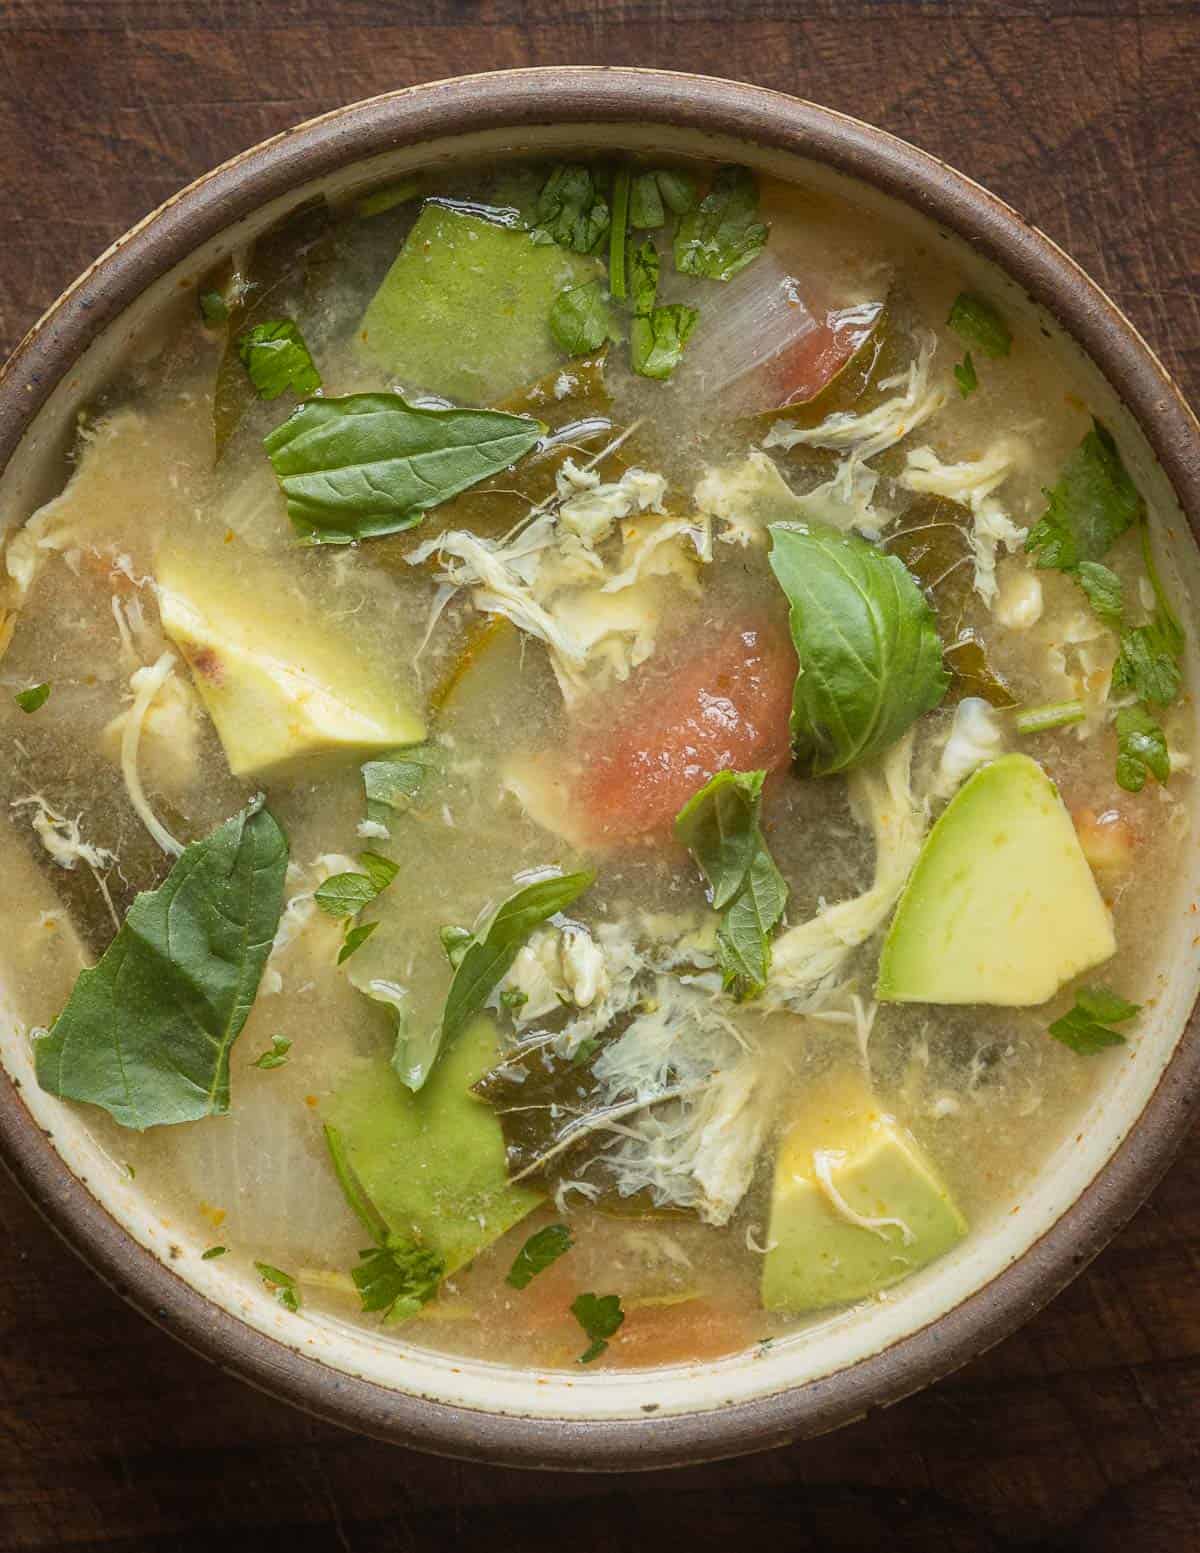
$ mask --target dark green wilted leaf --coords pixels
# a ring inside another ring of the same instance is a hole
[[[1125,1044],[1126,1036],[1108,1026],[1126,1023],[1140,1013],[1140,1006],[1126,1001],[1101,986],[1078,988],[1075,1005],[1070,1012],[1050,1025],[1048,1033],[1079,1055],[1091,1055],[1111,1046]]]
[[[589,1339],[589,1345],[577,1362],[581,1364],[590,1363],[607,1349],[609,1340],[619,1330],[625,1319],[619,1296],[614,1294],[599,1296],[593,1293],[581,1293],[571,1305],[571,1311]]]
[[[1119,628],[1123,618],[1123,596],[1121,580],[1111,569],[1099,562],[1083,561],[1077,567],[1076,576],[1096,616],[1108,625]]]
[[[1163,730],[1143,707],[1126,707],[1118,712],[1115,725],[1118,744],[1116,775],[1118,784],[1127,791],[1138,792],[1142,790],[1148,773],[1161,783],[1169,778],[1171,769],[1169,751]]]
[[[760,844],[752,860],[744,886],[727,910],[717,935],[718,958],[725,989],[740,1001],[760,995],[767,983],[771,960],[771,935],[782,918],[788,896],[788,887],[760,837]]]
[[[609,231],[610,215],[607,203],[597,189],[591,171],[581,164],[564,164],[553,169],[538,195],[535,212],[534,239],[557,242],[561,246],[583,254],[592,253],[600,247]]]
[[[742,166],[724,166],[717,171],[710,190],[696,209],[685,212],[679,220],[674,242],[675,268],[683,273],[727,281],[747,266],[765,247],[769,230],[758,218],[758,188],[753,174]]]
[[[556,343],[563,352],[572,356],[586,355],[599,349],[610,336],[611,324],[608,305],[600,281],[592,281],[562,291],[557,296],[550,312],[550,328]]]
[[[426,744],[402,749],[364,763],[361,768],[368,821],[389,826],[397,816],[407,812],[428,783],[443,775],[443,759],[436,746]]]
[[[978,378],[970,350],[968,351],[961,362],[953,367],[953,374],[961,396],[965,399],[978,388]]]
[[[24,712],[28,714],[35,712],[45,704],[51,693],[51,685],[47,681],[29,687],[15,694],[14,699],[19,708]]]
[[[238,338],[239,355],[261,400],[272,401],[289,390],[299,397],[310,395],[321,386],[321,377],[297,325],[288,318],[260,323],[245,331]]]
[[[670,304],[653,308],[648,315],[635,315],[630,328],[631,360],[634,371],[642,376],[661,381],[670,377],[682,358],[684,348],[695,328],[699,315],[697,309],[681,304]]]
[[[964,292],[958,295],[951,307],[947,323],[968,346],[974,347],[993,359],[1007,356],[1011,350],[1012,334],[1003,316],[995,306],[982,297]]]
[[[1024,545],[1027,552],[1036,555],[1038,567],[1074,571],[1082,561],[1102,561],[1111,546],[1143,513],[1145,503],[1123,464],[1113,436],[1101,422],[1093,418],[1092,428],[1067,460],[1055,485],[1046,494],[1049,506],[1040,521],[1031,528]]]
[[[545,1227],[531,1236],[520,1249],[506,1277],[506,1282],[514,1288],[525,1289],[534,1277],[572,1248],[573,1241],[570,1229],[566,1224],[556,1223]]]

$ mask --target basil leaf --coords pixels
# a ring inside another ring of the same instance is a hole
[[[1056,484],[1045,493],[1049,504],[1043,517],[1031,528],[1025,543],[1026,551],[1037,556],[1037,567],[1072,571],[1083,561],[1101,561],[1113,543],[1142,515],[1144,505],[1140,493],[1124,467],[1113,436],[1099,420],[1093,419],[1092,428],[1064,465]]]
[[[1102,986],[1079,988],[1072,1010],[1049,1026],[1050,1035],[1080,1055],[1091,1055],[1111,1046],[1125,1044],[1126,1036],[1108,1026],[1129,1022],[1140,1012],[1140,1006],[1126,1001]]]
[[[30,714],[37,711],[47,700],[51,693],[51,685],[47,681],[25,689],[15,694],[14,699],[19,708],[25,713]]]
[[[301,1297],[293,1276],[286,1272],[265,1262],[256,1260],[253,1264],[265,1286],[272,1291],[277,1302],[290,1312],[295,1313],[300,1309]]]
[[[537,240],[556,243],[581,254],[591,253],[600,246],[609,230],[610,218],[608,205],[598,191],[591,172],[581,164],[565,164],[553,169],[538,195],[532,236]]]
[[[288,1059],[288,1054],[292,1044],[290,1040],[277,1034],[272,1036],[272,1046],[269,1051],[265,1051],[250,1064],[257,1069],[269,1071],[284,1065]]]
[[[267,321],[256,325],[239,336],[238,345],[239,355],[261,400],[272,401],[288,390],[301,397],[311,394],[321,386],[322,379],[297,325],[289,319]]]
[[[618,167],[614,177],[611,225],[609,236],[609,287],[614,298],[624,301],[626,294],[626,254],[628,235],[631,173],[627,167]]]
[[[1007,356],[1011,350],[1012,334],[1003,316],[993,304],[974,294],[964,292],[955,297],[946,322],[968,345],[980,350],[987,356],[994,359]]]
[[[1098,562],[1084,561],[1079,564],[1075,575],[1097,617],[1107,624],[1117,627],[1121,625],[1123,617],[1123,591],[1120,577],[1109,568]]]
[[[229,1109],[229,1054],[251,1008],[280,917],[287,856],[285,835],[260,799],[202,839],[187,846],[160,887],[137,895],[119,932],[96,966],[80,973],[67,1004],[48,1034],[37,1038],[33,1049],[38,1082],[51,1094],[100,1105],[121,1125],[137,1128],[192,1120]]]
[[[671,304],[655,308],[647,315],[636,315],[631,324],[631,360],[634,371],[644,377],[659,380],[668,379],[682,358],[683,350],[698,321],[698,309],[681,304]]]
[[[1123,708],[1117,715],[1115,724],[1118,746],[1116,777],[1119,785],[1129,792],[1141,792],[1148,774],[1163,783],[1169,778],[1171,767],[1167,743],[1163,730],[1143,707]]]
[[[953,366],[953,375],[961,395],[965,399],[978,388],[978,377],[970,351],[966,351],[962,363]]]
[[[390,859],[380,854],[369,851],[360,852],[358,859],[375,890],[376,894],[380,893],[393,882],[399,871],[398,865]]]
[[[379,926],[379,921],[371,921],[351,927],[348,925],[335,962],[340,966],[367,941]]]
[[[599,1296],[593,1293],[582,1293],[572,1302],[571,1311],[589,1339],[589,1345],[577,1362],[581,1364],[591,1363],[608,1348],[608,1339],[614,1336],[624,1322],[625,1316],[621,1306],[620,1297],[614,1294]]]
[[[568,355],[581,356],[597,351],[609,337],[611,328],[608,307],[600,281],[593,281],[560,291],[551,308],[549,319],[551,332],[559,348]]]
[[[426,511],[513,463],[533,447],[546,428],[528,417],[487,410],[419,408],[393,393],[367,393],[308,400],[263,440],[295,528],[307,543],[344,543],[403,530],[416,524]]]
[[[712,907],[719,912],[729,905],[742,888],[759,847],[758,818],[765,773],[723,771],[716,774],[693,796],[675,818],[675,832],[702,870],[710,888]]]
[[[392,883],[398,872],[398,865],[382,855],[371,852],[364,852],[358,855],[364,873],[346,872],[330,876],[315,890],[313,898],[320,909],[335,917],[351,917],[358,913]]]
[[[680,218],[674,242],[675,268],[682,273],[728,281],[755,259],[767,243],[768,227],[757,220],[758,193],[756,180],[747,168],[736,166],[725,166],[717,170],[710,190],[697,209],[685,212]]]
[[[566,1224],[556,1223],[545,1227],[531,1236],[520,1249],[506,1277],[506,1283],[517,1289],[525,1289],[534,1277],[572,1248],[573,1240],[570,1229]]]
[[[434,745],[422,745],[400,750],[364,763],[361,768],[366,804],[366,814],[369,821],[387,826],[394,817],[407,811],[432,776],[440,775],[442,770],[441,756]]]
[[[717,934],[718,958],[725,988],[739,1001],[757,997],[767,984],[771,960],[770,936],[782,918],[788,896],[788,887],[760,836],[759,845],[748,870],[744,887],[727,910]]]
[[[485,928],[467,948],[457,966],[444,1009],[441,1031],[442,1043],[453,1041],[473,1016],[479,1012],[507,972],[531,931],[546,919],[565,909],[594,882],[594,871],[546,877],[524,886],[500,905]]]
[[[800,663],[793,699],[792,734],[797,757],[813,776],[847,770],[891,746],[919,716],[941,703],[949,685],[933,611],[912,576],[898,557],[884,554],[861,538],[832,531],[795,529],[771,524],[772,548],[769,562],[790,604],[791,631]]]

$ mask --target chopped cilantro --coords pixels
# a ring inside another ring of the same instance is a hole
[[[1012,334],[1003,316],[993,304],[975,294],[964,292],[955,297],[946,322],[968,345],[981,351],[990,358],[1003,358],[1011,352]]]
[[[337,957],[337,964],[341,965],[366,942],[379,926],[378,921],[371,921],[351,927],[348,923]]]
[[[14,699],[19,708],[29,715],[45,704],[51,693],[51,685],[47,681],[29,687],[15,694]]]
[[[657,170],[638,175],[633,181],[630,200],[630,226],[644,231],[664,226],[668,210],[678,216],[694,209],[697,203],[696,181],[686,173],[669,170]]]
[[[1124,708],[1118,712],[1115,724],[1118,744],[1116,775],[1119,786],[1130,792],[1141,792],[1148,773],[1161,783],[1169,778],[1171,768],[1168,748],[1162,728],[1142,706]]]
[[[227,1254],[228,1248],[223,1245],[214,1245],[207,1248],[201,1255],[202,1260],[212,1260]]]
[[[358,913],[392,883],[398,871],[398,866],[388,858],[374,852],[363,852],[358,856],[365,872],[361,873],[347,872],[330,876],[314,891],[314,899],[319,908],[334,917],[351,917]]]
[[[287,1062],[292,1042],[283,1036],[277,1034],[272,1036],[272,1050],[262,1052],[251,1064],[255,1068],[263,1070],[272,1070],[282,1066]]]
[[[555,243],[579,253],[591,253],[598,249],[610,230],[610,215],[608,205],[597,189],[591,172],[582,164],[562,164],[553,169],[538,195],[535,212],[536,223],[531,234],[535,241]]]
[[[578,1359],[579,1364],[588,1364],[600,1356],[608,1347],[608,1339],[614,1336],[624,1322],[625,1317],[619,1295],[613,1294],[599,1296],[590,1292],[580,1294],[573,1302],[570,1309],[589,1339],[589,1345]]]
[[[257,1261],[253,1264],[264,1284],[274,1295],[277,1302],[290,1312],[295,1313],[300,1309],[301,1297],[294,1278],[286,1272],[262,1261]]]
[[[962,397],[966,398],[978,388],[978,378],[971,353],[967,351],[964,356],[963,361],[953,367],[953,374]]]
[[[1112,690],[1118,694],[1131,692],[1141,701],[1160,707],[1167,707],[1175,700],[1180,688],[1182,675],[1174,639],[1157,616],[1147,624],[1129,628],[1122,632],[1119,651],[1112,673]]]
[[[1092,1055],[1108,1047],[1124,1044],[1126,1037],[1109,1026],[1126,1023],[1140,1013],[1140,1006],[1130,1003],[1102,987],[1082,987],[1077,991],[1075,1005],[1068,1013],[1050,1025],[1048,1033],[1079,1055]]]
[[[590,281],[578,286],[565,289],[558,294],[551,307],[549,318],[550,329],[557,345],[566,355],[581,356],[599,350],[611,333],[610,315],[600,281]]]
[[[648,314],[635,316],[631,328],[631,354],[633,369],[641,376],[661,380],[669,378],[681,359],[683,350],[697,323],[698,310],[679,303],[654,308]]]
[[[567,1224],[555,1223],[541,1229],[528,1238],[518,1253],[507,1275],[506,1282],[514,1288],[523,1289],[541,1272],[573,1247],[573,1238]]]
[[[745,167],[725,166],[718,169],[708,193],[696,209],[686,211],[680,218],[674,241],[675,268],[682,273],[727,281],[747,266],[762,252],[768,237],[768,227],[758,220],[758,188],[753,174]]]
[[[270,402],[289,390],[302,398],[320,388],[322,380],[298,327],[290,319],[263,321],[245,332],[238,338],[238,352],[260,399]]]
[[[1077,569],[1076,577],[1097,617],[1105,623],[1118,628],[1123,621],[1123,596],[1121,578],[1102,563],[1091,561],[1081,561]]]
[[[1038,567],[1074,571],[1082,561],[1100,561],[1114,542],[1139,518],[1143,510],[1142,497],[1125,468],[1112,435],[1103,424],[1094,418],[1092,428],[1067,460],[1055,485],[1046,492],[1048,507],[1041,519],[1030,530],[1024,548],[1037,556]]]

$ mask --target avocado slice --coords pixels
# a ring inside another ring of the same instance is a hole
[[[782,1138],[776,1161],[768,1240],[762,1275],[762,1303],[767,1310],[803,1313],[872,1296],[945,1253],[966,1234],[967,1223],[912,1134],[883,1110],[866,1084],[856,1076],[827,1082],[810,1092]]]
[[[900,900],[881,954],[876,995],[882,1001],[1029,1006],[1044,1003],[1067,981],[1114,955],[1116,945],[1111,919],[1080,846],[1073,823],[1053,783],[1035,760],[1013,753],[982,767],[961,787],[930,832]]]
[[[466,404],[491,405],[547,372],[563,359],[553,340],[548,321],[552,303],[560,291],[598,277],[604,271],[598,260],[572,253],[553,243],[535,242],[529,233],[441,203],[427,202],[362,319],[359,332],[360,348],[367,358],[407,388],[424,390]]]
[[[537,1190],[509,1184],[502,1130],[493,1110],[470,1093],[470,1087],[501,1058],[492,1020],[480,1015],[443,1054],[424,1085],[416,1094],[407,1089],[383,1058],[358,1067],[323,1108],[322,1115],[343,1134],[353,1167],[388,1223],[398,1232],[412,1233],[443,1259],[447,1275],[466,1263],[535,1208],[544,1199]]]
[[[425,737],[424,725],[388,672],[295,592],[291,578],[249,551],[237,557],[168,549],[159,555],[155,570],[163,628],[188,663],[198,692],[212,718],[234,776],[267,776],[302,760],[339,754],[364,755],[419,742]]]

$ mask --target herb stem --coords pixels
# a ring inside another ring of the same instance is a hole
[[[628,166],[620,166],[614,176],[610,232],[609,265],[609,289],[615,299],[624,300],[627,294],[626,273],[626,253],[631,181],[631,174]]]
[[[1017,714],[1015,721],[1017,732],[1022,735],[1032,735],[1079,723],[1085,719],[1085,710],[1080,699],[1025,709]]]

